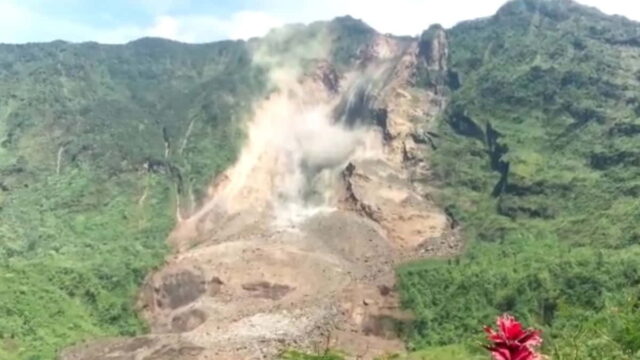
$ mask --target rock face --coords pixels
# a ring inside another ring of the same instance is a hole
[[[403,350],[403,344],[393,333],[397,324],[409,318],[401,311],[394,287],[394,266],[405,260],[427,255],[451,255],[460,247],[447,215],[426,197],[428,177],[427,142],[419,140],[442,108],[444,100],[438,93],[411,87],[417,66],[422,60],[439,69],[446,69],[446,39],[436,36],[427,52],[418,43],[379,35],[363,46],[356,68],[341,74],[329,62],[321,60],[308,72],[258,106],[246,147],[236,165],[212,183],[210,198],[197,213],[179,223],[169,240],[176,250],[163,267],[149,276],[139,298],[140,309],[152,328],[149,336],[90,344],[64,352],[62,360],[132,359],[141,360],[164,359],[273,359],[283,349],[292,347],[311,348],[329,345],[366,359]],[[324,136],[318,146],[313,137]],[[312,136],[308,138],[306,126],[308,122]]]
[[[449,50],[446,32],[440,25],[434,25],[422,34],[419,44],[419,58],[426,62],[427,67],[432,70],[440,72],[446,71],[448,67],[447,62],[449,55]]]
[[[409,258],[422,255],[439,256],[455,254],[459,249],[459,243],[453,234],[446,235],[450,230],[452,226],[447,216],[439,209],[419,195],[408,179],[386,162],[380,160],[351,162],[343,172],[344,180],[346,184],[347,195],[345,202],[348,207],[372,220],[381,226],[385,233],[386,238],[393,243],[396,248],[403,250],[405,256]]]

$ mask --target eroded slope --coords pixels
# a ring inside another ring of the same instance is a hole
[[[394,337],[394,322],[404,320],[394,289],[394,266],[400,261],[420,256],[449,254],[459,249],[451,223],[443,211],[424,196],[429,189],[423,186],[429,175],[429,166],[422,158],[428,144],[423,138],[433,117],[443,108],[444,97],[436,89],[420,90],[413,86],[418,66],[425,66],[436,72],[445,70],[437,59],[447,47],[442,35],[424,50],[417,41],[376,35],[359,47],[357,60],[348,68],[335,67],[322,53],[295,72],[291,67],[273,67],[270,78],[277,89],[256,106],[246,144],[237,163],[213,182],[206,203],[180,221],[169,240],[177,252],[149,278],[140,297],[141,310],[151,325],[151,336],[83,346],[67,351],[62,359],[251,359],[270,358],[286,347],[310,347],[327,342],[366,358],[403,349],[403,343]]]

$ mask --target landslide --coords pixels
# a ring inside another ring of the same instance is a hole
[[[272,359],[284,349],[334,346],[360,358],[371,359],[382,354],[402,351],[404,347],[395,330],[409,317],[401,310],[395,288],[394,266],[411,259],[454,254],[461,248],[453,221],[429,199],[430,166],[424,155],[430,147],[425,135],[446,103],[446,94],[438,87],[422,89],[415,86],[417,71],[446,72],[446,38],[441,28],[428,45],[420,41],[377,34],[370,29],[349,63],[339,62],[331,51],[310,51],[292,67],[290,58],[273,56],[272,49],[292,39],[285,29],[271,34],[271,48],[263,54],[264,46],[255,45],[255,61],[268,62],[273,90],[255,105],[245,144],[236,163],[214,179],[205,199],[196,211],[183,211],[168,241],[174,250],[163,266],[149,275],[138,299],[141,312],[150,325],[151,333],[142,337],[105,340],[80,345],[62,352],[62,360],[133,359]],[[321,35],[317,41],[332,41]]]

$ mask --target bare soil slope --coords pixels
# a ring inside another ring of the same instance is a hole
[[[394,291],[394,265],[411,258],[452,254],[460,248],[447,215],[428,199],[425,184],[429,171],[425,158],[426,142],[415,141],[442,108],[444,100],[439,94],[411,87],[417,64],[423,60],[417,41],[404,46],[391,37],[380,36],[363,48],[361,64],[351,72],[339,76],[329,63],[320,61],[313,71],[280,83],[282,90],[258,104],[247,144],[237,164],[213,182],[209,198],[197,212],[179,222],[169,241],[176,251],[161,269],[150,275],[139,297],[140,307],[152,330],[149,335],[131,339],[118,339],[82,345],[62,353],[62,360],[142,360],[267,359],[276,357],[282,349],[334,346],[366,360],[382,354],[403,351],[403,343],[394,334],[395,322],[406,320]],[[365,103],[366,114],[384,114],[375,121],[344,125],[334,116],[341,105],[346,112]],[[371,74],[385,74],[386,80],[358,95],[358,80]],[[356,96],[366,97],[366,102],[354,103]]]

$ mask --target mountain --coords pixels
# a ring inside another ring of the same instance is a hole
[[[435,116],[444,108],[444,98],[438,91],[413,87],[416,67],[431,71],[444,71],[437,62],[446,52],[442,28],[432,43],[443,47],[433,51],[420,50],[422,43],[417,39],[378,34],[361,22],[347,17],[327,23],[286,27],[272,32],[264,39],[250,43],[253,61],[267,72],[268,92],[256,102],[246,129],[246,138],[235,163],[212,180],[206,197],[194,212],[183,212],[168,239],[173,251],[161,266],[153,270],[145,280],[137,299],[138,309],[149,325],[148,335],[93,341],[72,347],[61,354],[62,359],[95,359],[121,356],[128,357],[199,359],[276,358],[287,348],[311,349],[322,344],[369,358],[404,350],[404,344],[394,333],[395,324],[406,319],[395,290],[394,265],[417,257],[455,254],[461,245],[446,215],[415,183],[426,170],[423,152],[429,145],[417,138],[434,125]]]
[[[156,39],[144,39],[122,46],[56,43],[0,46],[1,119],[0,182],[2,277],[0,309],[2,314],[1,337],[7,341],[0,351],[3,358],[53,358],[60,346],[90,336],[137,333],[145,328],[134,314],[132,297],[148,270],[160,263],[167,249],[162,240],[172,228],[176,190],[181,195],[201,190],[208,177],[232,161],[241,137],[240,120],[246,113],[249,101],[261,91],[259,70],[253,69],[245,43],[230,42],[193,46]]]
[[[290,347],[312,348],[323,343],[368,357],[404,348],[430,359],[484,358],[476,340],[481,329],[503,311],[515,314],[526,323],[543,329],[545,353],[554,358],[631,359],[639,353],[640,252],[638,228],[640,105],[640,24],[565,0],[513,0],[492,17],[464,22],[448,30],[434,24],[418,38],[385,36],[351,17],[276,29],[261,39],[194,45],[148,38],[121,45],[53,43],[0,46],[0,357],[8,359],[53,359],[66,346],[81,344],[61,353],[62,359],[182,359],[269,356]]]
[[[629,359],[637,355],[639,343],[631,333],[636,333],[638,294],[638,231],[635,225],[640,214],[637,201],[638,163],[635,159],[640,111],[638,104],[640,48],[636,42],[640,33],[640,25],[621,17],[608,16],[572,1],[511,1],[490,18],[461,23],[448,31],[452,91],[449,104],[433,140],[436,148],[432,155],[436,178],[443,190],[442,204],[463,225],[469,248],[459,259],[410,265],[400,271],[407,306],[416,310],[417,318],[410,343],[417,348],[468,341],[482,323],[490,323],[495,313],[510,312],[545,330],[545,350],[552,358],[609,359]]]

